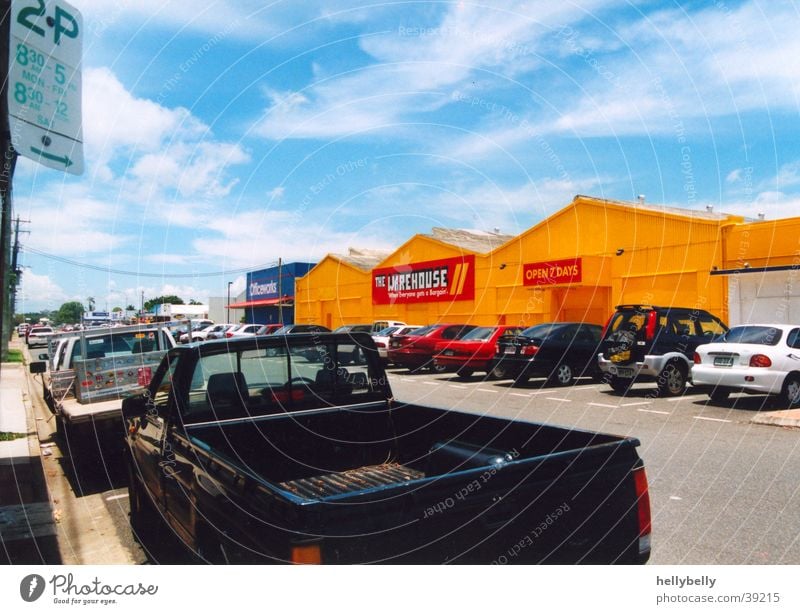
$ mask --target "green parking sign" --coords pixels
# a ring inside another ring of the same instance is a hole
[[[46,166],[75,174],[83,173],[83,151],[81,101],[82,18],[80,12],[63,0],[11,0],[8,97],[9,119],[12,145],[19,154],[37,161]]]

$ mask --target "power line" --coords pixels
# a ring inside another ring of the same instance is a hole
[[[171,273],[167,272],[153,273],[134,271],[129,271],[80,262],[52,254],[30,247],[19,247],[22,251],[76,267],[98,271],[111,274],[141,277],[164,278],[162,277],[177,278],[190,278],[224,276],[250,272],[254,270],[276,266],[276,262],[257,266],[221,271],[198,273]]]

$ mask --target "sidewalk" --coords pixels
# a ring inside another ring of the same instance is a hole
[[[43,471],[35,422],[30,401],[27,376],[23,365],[16,363],[3,363],[0,369],[0,433],[19,433],[25,436],[9,441],[0,441],[0,564],[57,564],[61,563],[52,511]]]

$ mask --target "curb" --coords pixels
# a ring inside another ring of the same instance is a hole
[[[760,413],[751,418],[750,422],[756,424],[785,427],[791,428],[800,429],[800,410],[797,409],[793,410],[785,410]]]

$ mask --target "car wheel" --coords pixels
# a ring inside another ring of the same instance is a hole
[[[473,369],[459,369],[457,372],[457,376],[461,379],[468,379],[473,375],[474,371]]]
[[[621,378],[616,376],[612,376],[608,382],[610,386],[614,392],[620,394],[624,394],[630,387],[632,383],[632,380]]]
[[[431,361],[430,366],[431,371],[435,373],[441,374],[446,372],[448,368],[444,365],[437,364],[433,361]]]
[[[572,369],[567,363],[562,363],[558,365],[549,378],[550,382],[560,386],[566,386],[572,384],[574,381],[574,374]]]
[[[718,388],[715,388],[713,391],[709,392],[709,396],[712,401],[718,402],[725,401],[728,397],[730,393],[730,390]]]
[[[498,364],[491,369],[488,373],[490,379],[498,380],[507,379],[511,377],[510,373],[507,367],[503,366],[502,364]]]
[[[686,388],[686,375],[683,368],[679,365],[675,363],[668,363],[661,372],[658,377],[658,390],[660,395],[671,397],[679,396],[685,392]]]
[[[787,376],[783,385],[780,400],[782,405],[789,409],[800,407],[800,376],[794,373]]]

